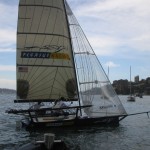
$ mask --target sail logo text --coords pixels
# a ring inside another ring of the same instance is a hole
[[[109,105],[105,106],[100,106],[99,108],[101,109],[105,109],[113,107],[116,107],[116,105]]]
[[[46,45],[41,47],[37,46],[25,47],[25,49],[32,50],[34,49],[45,50],[43,49],[51,51],[51,53],[56,52],[54,53],[59,52],[65,49],[65,47],[64,46],[52,45]]]
[[[24,51],[22,52],[21,53],[21,58],[36,58],[51,59],[61,59],[70,60],[70,58],[68,54],[64,53],[57,53],[43,52],[28,52]]]

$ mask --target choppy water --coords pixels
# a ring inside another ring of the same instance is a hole
[[[150,120],[145,113],[137,116],[132,116],[128,117],[121,122],[119,127],[113,128],[92,127],[84,129],[85,130],[79,129],[66,129],[62,130],[62,129],[42,131],[34,133],[30,133],[22,129],[16,129],[16,121],[21,119],[19,116],[5,114],[5,110],[10,107],[14,107],[13,99],[15,99],[15,95],[11,94],[4,94],[0,96],[0,150],[13,150],[19,146],[27,143],[34,140],[39,140],[43,139],[43,134],[48,132],[55,133],[57,138],[63,140],[71,150],[80,150],[78,149],[85,150],[150,150]],[[143,99],[137,98],[135,102],[126,102],[126,96],[120,96],[122,102],[128,113],[133,113],[137,112],[150,111],[150,97],[145,95]]]

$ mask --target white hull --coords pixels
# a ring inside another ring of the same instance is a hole
[[[127,98],[127,102],[128,101],[134,102],[135,101],[135,97],[134,96],[130,96]]]

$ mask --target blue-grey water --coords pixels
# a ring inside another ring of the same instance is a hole
[[[15,149],[20,146],[35,140],[42,140],[44,133],[55,133],[57,139],[63,140],[71,150],[150,150],[150,120],[147,115],[148,114],[143,114],[135,116],[130,116],[126,118],[120,122],[120,126],[115,128],[109,127],[106,128],[102,127],[90,127],[83,129],[56,129],[30,133],[22,129],[16,128],[16,121],[20,120],[21,116],[6,114],[5,112],[6,108],[14,107],[18,106],[12,102],[15,98],[15,94],[1,94],[0,97],[0,150],[11,150]],[[145,95],[142,99],[140,98],[136,98],[136,102],[127,102],[126,96],[119,96],[122,102],[128,113],[133,113],[146,111],[150,111],[150,97]]]

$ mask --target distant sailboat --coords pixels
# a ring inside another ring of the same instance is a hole
[[[31,104],[37,102],[40,106],[43,101],[46,106],[46,108],[33,109],[33,107],[28,109],[13,109],[8,111],[8,113],[21,114],[27,117],[28,121],[22,121],[22,124],[28,128],[62,126],[72,126],[101,125],[118,125],[120,120],[126,116],[127,114],[117,95],[114,91],[109,80],[93,50],[70,8],[66,0],[20,0],[18,20],[17,39],[17,98],[16,103],[27,103]],[[55,105],[59,101],[71,104],[64,107],[59,107]]]
[[[132,95],[132,89],[131,76],[131,65],[130,68],[130,94],[127,98],[127,101],[135,102],[135,97],[136,96]]]

